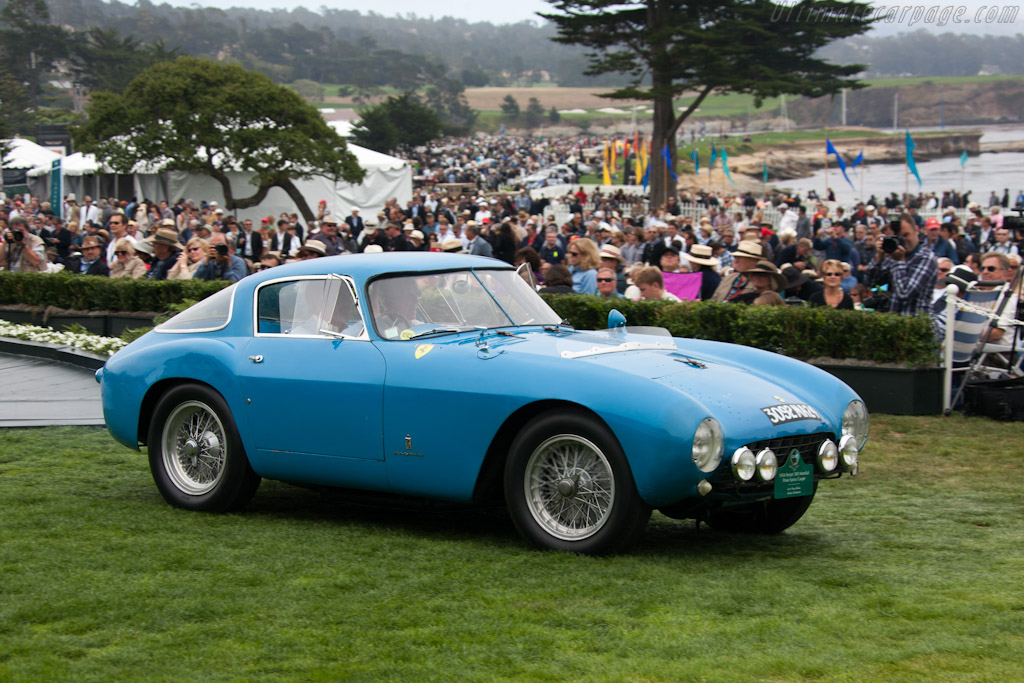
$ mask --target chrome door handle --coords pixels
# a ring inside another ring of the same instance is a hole
[[[262,355],[252,355],[254,356],[249,356],[249,359],[253,362],[258,364],[263,362],[264,358]]]

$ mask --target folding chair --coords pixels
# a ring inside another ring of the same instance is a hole
[[[1024,328],[1024,318],[1021,314],[1024,304],[1018,296],[1015,307],[1008,303],[1014,300],[1013,292],[1020,292],[1020,283],[1024,268],[1018,268],[1012,281],[1007,295],[998,311],[1001,316],[1001,327],[1008,328],[1012,326],[1012,335],[1008,329],[1000,340],[992,342],[986,339],[982,346],[979,366],[996,369],[1015,377],[1024,376]]]
[[[981,362],[984,357],[983,348],[994,320],[999,318],[1004,307],[1010,290],[1009,283],[1000,282],[972,283],[962,291],[953,284],[947,286],[945,313],[946,326],[944,344],[944,411],[947,416],[959,400],[965,384],[981,372]],[[956,373],[963,373],[963,378],[954,396],[953,394],[953,380]],[[977,284],[984,284],[992,288],[979,289]]]

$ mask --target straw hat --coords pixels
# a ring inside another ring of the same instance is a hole
[[[600,248],[600,258],[614,259],[622,263],[626,262],[625,261],[624,257],[622,257],[620,249],[614,245],[606,244]]]
[[[774,291],[783,291],[787,288],[788,280],[779,270],[774,264],[767,260],[760,260],[754,267],[740,272],[748,276],[759,274],[764,274],[769,276],[772,281]]]
[[[161,244],[175,248],[180,249],[181,245],[176,231],[170,228],[160,227],[153,234],[146,238],[146,241],[152,244]]]
[[[318,240],[312,239],[306,242],[298,251],[299,254],[303,251],[308,251],[320,254],[322,256],[327,256],[326,245]]]
[[[684,253],[680,255],[692,263],[701,265],[716,266],[720,263],[720,259],[713,257],[713,249],[707,245],[695,244],[691,246],[689,253]]]
[[[741,240],[736,250],[733,254],[736,257],[754,258],[759,260],[763,258],[763,251],[760,243],[750,240]]]
[[[463,245],[460,239],[456,238],[450,238],[443,241],[440,246],[443,251],[449,253],[464,253]]]

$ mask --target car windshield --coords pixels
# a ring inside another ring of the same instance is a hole
[[[395,276],[377,279],[369,285],[368,297],[374,324],[379,334],[386,339],[406,340],[448,332],[522,325],[551,325],[560,323],[560,318],[514,270],[461,270],[449,272]]]

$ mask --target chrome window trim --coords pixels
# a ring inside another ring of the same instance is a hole
[[[354,280],[349,275],[330,274],[302,275],[275,278],[261,283],[255,288],[252,303],[252,329],[254,338],[272,338],[336,340],[370,341],[366,326],[366,319],[361,309],[360,299]],[[363,332],[360,336],[317,334],[304,334],[298,335],[279,333],[259,333],[258,304],[260,291],[265,287],[286,282],[293,282],[303,280],[321,280],[328,284],[331,279],[339,279],[348,286],[353,298],[357,312],[363,325]]]

